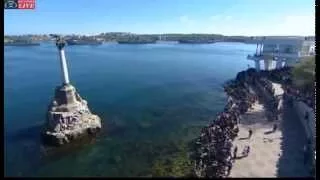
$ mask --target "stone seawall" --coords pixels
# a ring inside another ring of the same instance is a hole
[[[312,152],[314,152],[314,156],[313,154],[311,155],[315,157],[311,157],[313,161],[311,166],[315,166],[316,164],[316,153],[315,155],[316,149],[316,119],[314,110],[308,106],[303,102],[299,101],[293,101],[293,107],[297,113],[299,117],[299,119],[304,128],[304,131],[308,139],[310,139],[311,143]],[[305,117],[305,114],[308,113],[308,118]]]
[[[303,126],[305,130],[305,132],[308,138],[312,139],[316,136],[315,121],[315,114],[313,110],[304,103],[300,101],[295,101],[294,99],[293,104],[293,106],[296,111]],[[305,114],[308,113],[308,118],[305,118]]]

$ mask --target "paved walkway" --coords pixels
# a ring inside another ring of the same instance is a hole
[[[303,155],[302,151],[305,140],[303,129],[297,116],[293,113],[291,109],[284,105],[284,116],[279,118],[279,127],[277,131],[271,132],[274,122],[269,122],[265,115],[265,107],[257,102],[252,106],[254,107],[241,117],[239,127],[240,130],[238,138],[233,142],[238,148],[237,156],[241,156],[241,153],[245,145],[250,145],[250,153],[247,157],[236,159],[231,170],[230,177],[304,177],[308,176],[306,168],[303,164]],[[279,84],[273,84],[276,95],[283,95],[283,90]],[[247,139],[249,127],[254,131],[251,139]]]

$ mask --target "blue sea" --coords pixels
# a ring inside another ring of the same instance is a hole
[[[217,113],[223,110],[227,98],[222,87],[224,82],[235,77],[238,72],[254,66],[253,62],[246,59],[247,55],[255,52],[255,45],[251,45],[239,43],[220,43],[200,45],[164,44],[132,45],[104,44],[100,46],[66,46],[66,56],[69,68],[70,80],[82,97],[87,101],[91,111],[101,117],[105,133],[94,141],[61,153],[50,155],[44,154],[39,142],[39,134],[40,127],[45,121],[47,108],[53,97],[55,87],[61,84],[61,75],[57,49],[53,43],[44,43],[37,47],[4,47],[4,91],[5,165],[5,176],[137,176],[153,176],[153,168],[156,161],[164,157],[169,157],[177,151],[173,148],[174,144],[187,142],[198,136],[202,127],[212,121]]]

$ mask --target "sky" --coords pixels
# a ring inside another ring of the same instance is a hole
[[[315,35],[315,0],[36,0],[36,8],[33,10],[17,10],[9,9],[4,11],[4,31],[6,35],[29,34],[46,34],[50,33],[67,34],[83,34],[90,35],[108,32],[128,32],[141,34],[162,33],[205,33],[229,35],[263,36],[276,35],[299,35],[304,36],[311,35]]]

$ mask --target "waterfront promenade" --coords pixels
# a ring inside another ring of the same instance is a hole
[[[263,104],[256,102],[250,110],[240,118],[239,130],[240,129],[238,136],[234,142],[234,146],[238,146],[238,151],[237,155],[240,156],[244,146],[249,145],[250,147],[250,154],[246,157],[235,159],[230,175],[230,177],[305,177],[309,176],[307,167],[303,164],[303,147],[306,142],[306,138],[303,131],[303,128],[297,116],[293,110],[284,103],[283,111],[283,115],[279,117],[277,122],[269,122],[265,114],[267,110]],[[273,83],[273,87],[275,88],[275,96],[284,94],[280,84]],[[253,133],[252,138],[248,139],[248,131],[251,127]],[[275,123],[278,125],[278,129],[274,132],[271,131]]]

